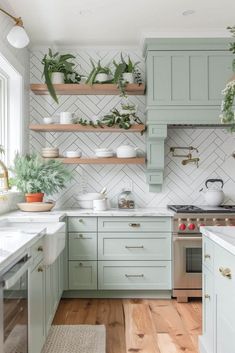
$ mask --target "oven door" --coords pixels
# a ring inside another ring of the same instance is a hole
[[[201,235],[189,236],[174,236],[174,289],[202,289],[202,239]]]

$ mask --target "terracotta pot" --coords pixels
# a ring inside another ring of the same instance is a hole
[[[29,194],[25,194],[25,196],[26,202],[30,203],[35,202],[43,202],[44,193],[27,193]]]

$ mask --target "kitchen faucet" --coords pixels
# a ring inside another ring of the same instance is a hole
[[[4,191],[8,191],[9,189],[9,183],[8,174],[8,170],[6,166],[3,162],[4,161],[0,160],[0,166],[3,171],[4,172],[0,173],[0,180],[3,179],[3,186],[2,190]]]

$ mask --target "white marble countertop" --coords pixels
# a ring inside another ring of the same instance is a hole
[[[64,209],[56,209],[49,212],[27,212],[17,211],[11,212],[1,216],[0,219],[6,219],[15,220],[23,222],[27,221],[34,222],[39,222],[58,221],[62,220],[66,216],[80,216],[95,217],[99,216],[106,217],[136,217],[134,216],[141,217],[159,217],[163,216],[172,217],[174,216],[174,212],[166,208],[162,208],[139,208],[127,210],[122,210],[115,208],[105,211],[100,211],[98,212],[91,209],[82,209],[78,208]]]
[[[45,235],[46,231],[46,228],[42,226],[35,227],[30,231],[22,231],[18,229],[14,228],[6,230],[6,228],[0,229],[0,273],[4,272],[4,268],[5,269],[12,264],[21,256],[27,253],[34,243],[38,241],[41,237]]]
[[[200,227],[200,230],[203,234],[205,236],[228,251],[234,255],[235,255],[235,227],[233,226],[210,226],[206,227]]]

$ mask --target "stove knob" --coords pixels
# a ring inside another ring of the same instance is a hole
[[[195,229],[195,225],[196,224],[192,223],[188,225],[188,229],[190,230],[194,230]]]
[[[183,231],[186,230],[186,225],[183,223],[182,222],[179,226],[179,230]]]
[[[203,223],[202,223],[198,225],[200,226],[198,227],[203,227],[207,225]]]

